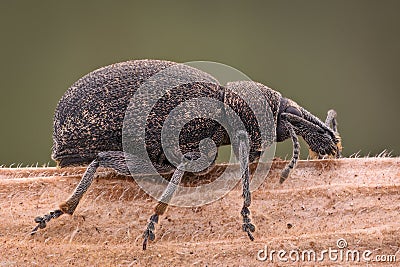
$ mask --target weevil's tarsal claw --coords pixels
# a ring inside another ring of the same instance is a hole
[[[147,245],[150,234],[150,231],[148,230],[146,230],[143,235],[143,240],[142,249],[145,250],[147,249]]]
[[[254,241],[254,238],[252,234],[255,230],[255,226],[251,223],[250,215],[250,211],[247,206],[246,208],[245,205],[242,209],[241,214],[243,218],[243,221],[242,230],[247,233],[248,236],[251,241]]]
[[[159,217],[159,215],[158,214],[154,214],[150,217],[150,221],[148,224],[146,229],[143,234],[143,246],[142,244],[143,250],[146,250],[147,246],[148,240],[153,241],[154,241],[155,237],[154,231],[155,229],[155,224],[158,223]]]
[[[64,214],[64,212],[60,210],[55,210],[50,212],[47,214],[41,217],[40,216],[35,218],[34,221],[39,224],[31,231],[31,235],[34,235],[39,229],[43,229],[45,228],[47,223],[52,219],[53,219],[57,218],[63,214]]]
[[[249,223],[250,224],[243,224],[242,228],[244,232],[246,232],[248,236],[251,241],[254,241],[254,238],[252,232],[256,231],[255,230],[255,226],[253,224]]]

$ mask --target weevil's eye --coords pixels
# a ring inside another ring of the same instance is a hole
[[[302,113],[297,108],[293,106],[290,106],[286,108],[285,111],[287,113],[288,113],[299,116],[300,117],[302,117]]]

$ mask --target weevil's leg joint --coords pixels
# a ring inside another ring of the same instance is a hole
[[[94,178],[94,175],[96,171],[100,164],[99,163],[97,159],[95,159],[90,163],[83,176],[81,180],[75,189],[75,190],[68,200],[60,204],[60,210],[64,213],[72,215],[73,214],[81,199],[88,189],[92,183]]]

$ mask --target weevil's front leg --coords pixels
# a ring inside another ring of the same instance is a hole
[[[96,159],[92,161],[86,170],[81,180],[68,200],[59,205],[59,209],[54,210],[43,216],[36,217],[35,222],[39,224],[32,230],[31,235],[35,234],[38,230],[45,228],[47,223],[52,219],[57,218],[63,214],[73,214],[81,199],[92,183],[97,169],[99,167],[111,168],[115,169],[118,173],[126,175],[130,174],[129,170],[126,164],[126,160],[130,160],[130,164],[137,166],[138,171],[140,169],[146,172],[146,167],[143,162],[144,161],[132,155],[128,155],[123,152],[119,151],[108,151],[99,153]]]
[[[291,171],[295,166],[299,158],[300,151],[300,147],[299,142],[297,136],[293,127],[290,123],[287,123],[289,132],[290,135],[293,143],[293,153],[292,157],[290,161],[285,167],[281,174],[279,183],[280,181],[281,185],[288,177]],[[284,116],[281,117],[285,118]]]
[[[243,131],[239,131],[237,135],[239,142],[239,152],[240,170],[243,189],[242,196],[244,199],[243,208],[242,206],[241,214],[243,218],[243,223],[242,228],[244,232],[246,232],[251,241],[255,239],[252,234],[255,230],[255,226],[251,222],[250,216],[250,212],[249,208],[251,204],[251,195],[250,188],[249,183],[250,185],[249,170],[249,144],[248,137],[247,133]]]

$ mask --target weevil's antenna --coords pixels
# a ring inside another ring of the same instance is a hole
[[[327,112],[327,116],[325,122],[326,125],[332,129],[334,133],[336,138],[338,139],[337,148],[337,153],[336,157],[339,158],[343,157],[342,156],[341,151],[342,153],[343,146],[342,148],[341,137],[337,128],[337,121],[336,116],[337,118],[337,112],[334,110],[332,109]]]

